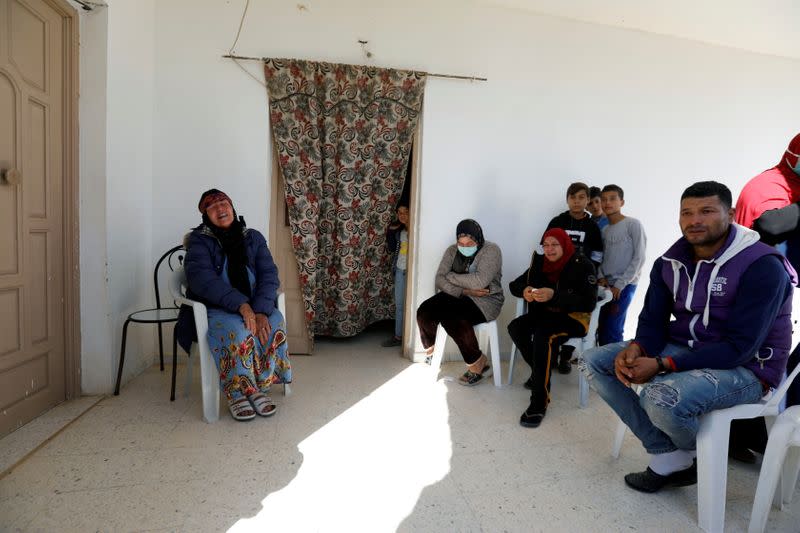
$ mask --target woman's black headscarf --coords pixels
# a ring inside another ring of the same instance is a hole
[[[223,252],[227,259],[227,271],[231,285],[237,290],[249,298],[252,294],[247,269],[248,259],[244,236],[245,222],[237,216],[234,208],[234,222],[226,229],[215,226],[207,216],[206,211],[209,206],[221,200],[226,200],[233,206],[231,199],[223,192],[216,189],[211,189],[203,193],[197,207],[202,214],[203,223],[217,238],[222,246]]]
[[[468,236],[477,243],[478,251],[470,257],[466,257],[458,251],[454,258],[452,266],[452,271],[458,273],[467,273],[471,264],[485,242],[481,226],[474,219],[464,219],[457,226],[456,233],[456,237]]]

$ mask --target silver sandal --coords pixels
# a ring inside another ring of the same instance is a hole
[[[229,409],[233,418],[238,421],[248,421],[255,418],[256,414],[247,398],[242,397],[236,400],[229,400]]]
[[[273,416],[277,410],[277,405],[271,402],[271,398],[260,392],[248,396],[248,399],[258,415],[265,417]]]

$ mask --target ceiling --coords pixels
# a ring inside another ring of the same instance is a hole
[[[481,4],[508,7],[583,21],[683,38],[767,54],[800,59],[800,1],[796,0],[549,0],[477,0]]]

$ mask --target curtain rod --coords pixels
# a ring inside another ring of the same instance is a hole
[[[421,72],[427,76],[432,77],[450,79],[455,79],[473,81],[481,81],[485,82],[489,80],[483,77],[458,75]],[[222,56],[224,58],[239,60],[244,60],[265,61],[270,58],[242,56],[237,55],[227,54]]]

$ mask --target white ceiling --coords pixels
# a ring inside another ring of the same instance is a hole
[[[569,18],[577,20],[673,36],[762,53],[800,59],[800,0],[477,0],[482,4],[508,7]]]

